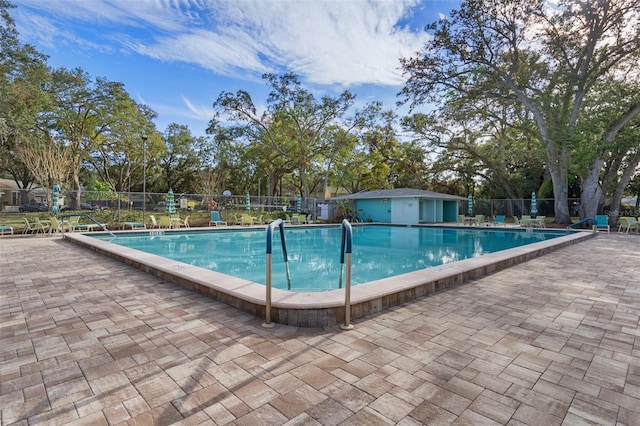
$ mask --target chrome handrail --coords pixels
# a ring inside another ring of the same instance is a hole
[[[288,260],[284,230],[284,221],[281,219],[277,219],[270,223],[267,228],[266,245],[266,292],[265,315],[265,322],[261,326],[269,328],[275,326],[271,321],[271,295],[272,285],[271,280],[272,270],[271,266],[272,262],[272,236],[274,228],[278,226],[280,230],[282,248],[286,272],[287,278],[288,288],[290,291],[291,285],[290,273],[289,271]]]
[[[345,219],[343,219],[341,227],[342,227],[342,237],[340,259],[341,266],[340,275],[339,287],[342,288],[342,282],[343,268],[346,260],[345,292],[345,319],[344,324],[339,327],[346,330],[353,329],[353,325],[350,322],[351,311],[350,306],[351,277],[352,255],[352,244],[353,240],[351,224]]]
[[[79,214],[72,214],[64,215],[60,216],[60,220],[64,220],[65,218],[78,216],[79,217],[84,217],[88,219],[97,225],[104,231],[105,231],[111,235],[112,237],[117,238],[117,236],[112,232],[108,229],[107,229],[105,225],[99,222],[91,216],[87,214],[81,213],[77,213]]]

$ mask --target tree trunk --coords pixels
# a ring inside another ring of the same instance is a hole
[[[627,167],[622,174],[616,186],[611,203],[611,208],[609,214],[609,223],[613,228],[617,223],[621,201],[624,194],[624,190],[628,184],[636,168],[640,162],[640,157],[629,163]],[[638,202],[640,202],[640,196],[638,196],[636,203],[636,211],[638,208]]]
[[[515,200],[519,198],[508,182],[502,182],[502,186],[507,198],[506,203],[506,210],[505,214],[510,217],[514,217],[514,206],[517,210],[521,210],[514,204]]]
[[[549,169],[552,180],[554,195],[554,213],[555,219],[554,223],[559,224],[571,224],[571,218],[568,206],[568,176],[567,169],[562,167],[555,168],[550,167]]]
[[[335,151],[334,153],[329,160],[328,164],[325,171],[324,172],[324,176],[322,188],[322,194],[320,198],[320,202],[324,202],[326,198],[325,196],[329,185],[329,177],[332,166],[336,156],[336,155]]]
[[[555,150],[556,146],[551,140],[547,138],[546,147],[548,162],[548,169],[552,181],[554,196],[554,223],[568,225],[572,223],[568,205],[568,154],[564,146],[560,148],[559,155]],[[543,135],[548,136],[548,132],[546,127],[539,126]]]
[[[299,169],[300,173],[300,186],[301,194],[299,194],[303,197],[308,198],[308,189],[306,181],[306,168],[303,162],[302,161]]]
[[[542,141],[546,152],[549,173],[553,184],[554,200],[554,223],[559,224],[568,225],[572,223],[568,205],[568,182],[569,154],[567,144],[562,141],[568,140],[568,136],[564,134],[564,137],[552,136],[549,128],[548,121],[534,103],[522,94],[518,96],[523,103],[533,114],[537,125],[542,137]],[[518,93],[517,88],[514,92]]]
[[[582,180],[581,200],[579,208],[579,215],[581,220],[587,218],[595,218],[598,211],[598,208],[602,201],[603,196],[603,192],[599,182],[600,172],[604,162],[597,155],[589,166],[586,174]]]
[[[82,191],[82,187],[80,182],[80,178],[79,174],[74,172],[73,177],[73,182],[75,187],[74,190],[74,195],[71,197],[75,199],[73,204],[75,209],[79,210],[80,208]]]

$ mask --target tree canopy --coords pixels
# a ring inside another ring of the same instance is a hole
[[[47,57],[21,42],[10,14],[13,4],[0,0],[0,70],[0,177],[15,179],[26,192],[33,182],[49,189],[56,182],[75,190],[77,205],[87,187],[107,188],[111,191],[165,192],[219,194],[228,189],[234,194],[291,195],[324,198],[328,190],[354,192],[369,189],[408,187],[479,197],[519,200],[532,194],[554,199],[555,221],[570,223],[569,198],[580,197],[579,215],[589,218],[607,207],[614,222],[623,196],[638,193],[640,153],[640,0],[463,0],[456,11],[425,28],[432,36],[420,53],[399,61],[407,77],[398,103],[411,105],[411,114],[402,117],[378,101],[361,104],[349,89],[334,96],[316,94],[293,73],[262,75],[270,94],[257,105],[246,90],[222,91],[213,104],[214,114],[203,136],[195,136],[187,126],[174,122],[163,130],[156,129],[157,112],[133,100],[122,83],[90,75],[82,69],[50,68]],[[515,201],[507,206],[509,216],[523,213]]]
[[[570,223],[568,203],[568,177],[573,166],[582,178],[582,197],[583,215],[593,215],[603,196],[598,182],[605,156],[619,133],[640,111],[637,65],[640,51],[640,0],[562,0],[555,2],[540,0],[465,0],[451,16],[429,25],[427,29],[433,36],[418,56],[402,59],[402,66],[409,77],[402,91],[403,99],[414,107],[430,101],[447,109],[452,104],[477,104],[486,101],[504,108],[508,117],[514,117],[520,109],[527,112],[525,119],[535,123],[539,144],[544,149],[545,165],[553,183],[556,223]],[[583,134],[583,123],[589,123],[592,118],[586,104],[606,82],[626,82],[635,87],[634,95],[615,97],[608,102],[619,113],[610,115],[597,133],[589,135]],[[599,146],[586,161],[574,161],[579,150],[594,143]],[[477,115],[483,121],[497,120],[494,116],[484,115],[483,109],[477,109]]]

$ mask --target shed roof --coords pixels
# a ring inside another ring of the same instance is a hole
[[[368,199],[391,198],[414,198],[431,199],[452,200],[459,201],[467,198],[458,196],[424,190],[408,188],[397,188],[395,189],[382,189],[369,191],[365,191],[333,198],[333,200],[347,199],[349,200]]]
[[[5,189],[18,190],[23,189],[18,186],[14,179],[0,179],[0,188]],[[32,183],[24,190],[31,191],[46,191],[46,189],[36,183]]]

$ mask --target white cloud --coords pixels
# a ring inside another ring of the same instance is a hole
[[[427,37],[422,31],[414,33],[395,25],[416,5],[414,1],[390,1],[384,2],[352,0],[348,1],[252,1],[224,2],[216,8],[213,28],[191,31],[171,39],[158,39],[154,45],[146,48],[163,54],[165,60],[172,60],[171,54],[178,49],[189,54],[189,58],[179,55],[174,56],[227,75],[240,69],[255,73],[291,71],[302,76],[310,83],[348,86],[362,84],[398,85],[402,83],[398,58],[410,55],[422,47]]]
[[[311,84],[350,86],[369,84],[399,86],[403,81],[399,67],[399,58],[411,55],[422,48],[427,36],[423,31],[412,31],[399,23],[422,5],[418,0],[372,1],[365,0],[323,1],[266,0],[197,1],[162,0],[146,1],[24,0],[24,5],[66,21],[76,23],[80,21],[88,25],[104,26],[111,29],[104,37],[111,43],[115,38],[125,48],[162,61],[195,64],[224,76],[254,78],[265,72],[294,72]],[[79,44],[77,36],[57,30],[50,32]],[[46,22],[31,27],[47,28]]]
[[[231,75],[240,70],[246,69],[255,72],[268,72],[270,69],[261,64],[258,54],[258,46],[243,33],[233,34],[219,34],[202,29],[198,29],[188,33],[159,37],[149,44],[139,40],[131,40],[126,42],[130,48],[140,54],[164,61],[174,61],[197,64],[222,75]]]
[[[39,40],[40,44],[48,48],[54,47],[56,43],[56,39],[60,36],[60,31],[55,26],[51,24],[50,20],[38,15],[28,14],[27,14],[20,11],[16,12],[23,26],[29,29],[30,34],[30,38]]]
[[[185,105],[190,113],[191,118],[198,120],[206,121],[211,120],[214,114],[213,108],[209,105],[205,106],[201,105],[196,105],[191,101],[187,98],[183,96],[182,99]]]
[[[22,14],[21,10],[30,9],[36,10],[40,13],[49,17],[68,22],[81,22],[87,25],[102,25],[137,26],[139,22],[144,22],[164,31],[174,31],[184,27],[188,19],[193,19],[189,14],[182,11],[172,2],[141,0],[133,1],[111,0],[21,0],[17,11]]]

